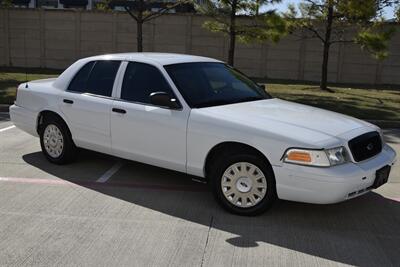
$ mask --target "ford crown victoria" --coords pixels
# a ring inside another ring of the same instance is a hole
[[[51,163],[64,164],[74,160],[78,148],[84,148],[201,177],[208,181],[218,202],[229,211],[243,215],[258,214],[268,209],[277,198],[294,201],[323,204],[339,202],[359,196],[386,183],[396,156],[394,150],[385,143],[380,129],[372,124],[344,115],[271,97],[262,86],[256,84],[239,71],[217,60],[197,56],[155,53],[128,53],[90,57],[79,60],[64,71],[58,78],[33,81],[19,85],[15,104],[10,109],[11,119],[17,127],[39,138],[43,153]]]

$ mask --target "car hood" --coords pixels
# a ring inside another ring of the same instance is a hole
[[[301,140],[307,143],[316,143],[334,137],[338,137],[358,128],[369,128],[374,127],[372,124],[341,114],[309,106],[274,98],[270,99],[226,105],[204,108],[198,110],[204,115],[242,125],[274,133],[280,136],[285,135],[293,139]]]

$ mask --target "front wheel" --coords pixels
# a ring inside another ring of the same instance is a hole
[[[214,195],[221,206],[230,212],[241,215],[257,215],[267,210],[276,199],[276,188],[274,175],[271,166],[262,159],[260,159],[257,155],[247,154],[241,155],[234,155],[220,158],[216,163],[211,179]]]

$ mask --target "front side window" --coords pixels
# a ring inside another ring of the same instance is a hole
[[[182,63],[164,66],[170,76],[189,105],[193,108],[198,108],[252,101],[271,98],[264,90],[240,72],[222,63]]]
[[[155,67],[151,65],[143,63],[134,62],[130,62],[127,67],[125,73],[122,86],[121,93],[121,99],[134,102],[138,102],[146,104],[150,104],[150,94],[154,92],[165,92],[173,96],[174,95],[168,83],[165,79],[162,73]]]
[[[105,61],[93,61],[88,63],[81,68],[72,80],[68,88],[68,92],[69,91],[84,93],[89,93],[97,95],[106,96],[111,96],[114,82],[120,63],[120,61]]]

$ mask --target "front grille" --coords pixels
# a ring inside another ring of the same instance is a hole
[[[357,162],[365,160],[370,158],[380,153],[382,149],[382,143],[381,138],[378,132],[369,132],[355,138],[351,140],[350,140],[348,144],[354,159]]]

